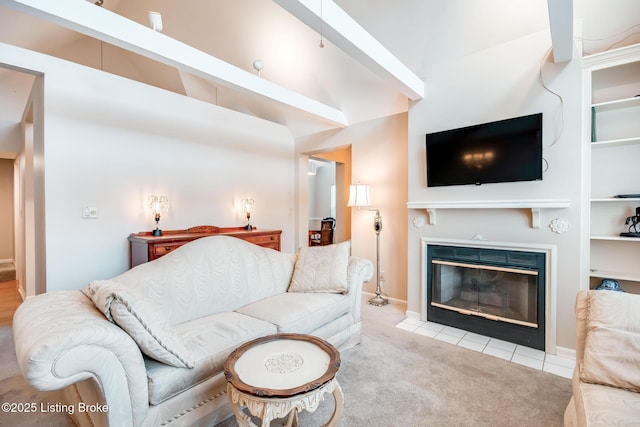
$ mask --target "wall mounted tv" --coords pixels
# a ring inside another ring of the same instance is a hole
[[[542,113],[530,115],[456,129],[426,134],[426,166],[428,187],[459,185],[542,180]]]

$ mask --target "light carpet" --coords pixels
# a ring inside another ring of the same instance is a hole
[[[407,427],[446,426],[561,426],[564,410],[571,396],[571,381],[567,379],[396,328],[404,316],[397,306],[376,307],[363,304],[363,335],[361,344],[341,354],[342,365],[337,377],[345,396],[344,412],[338,426],[403,426]],[[60,402],[55,393],[42,393],[32,390],[20,375],[15,358],[10,328],[0,328],[0,398],[3,402]],[[59,414],[15,414],[0,412],[0,426],[72,426],[67,418]],[[318,427],[328,420],[333,409],[333,397],[329,394],[315,413],[302,412],[299,419],[301,426]],[[217,427],[235,426],[235,420],[230,417]]]

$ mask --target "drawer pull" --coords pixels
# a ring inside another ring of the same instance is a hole
[[[172,250],[171,249],[171,247],[169,246],[165,246],[165,250],[168,251]]]

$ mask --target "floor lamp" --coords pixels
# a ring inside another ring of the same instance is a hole
[[[388,297],[382,294],[380,283],[380,247],[379,240],[382,227],[382,220],[379,209],[371,208],[370,202],[369,189],[368,185],[357,184],[357,185],[350,185],[350,191],[348,205],[350,207],[366,208],[370,211],[375,211],[376,213],[374,219],[374,228],[376,235],[376,277],[377,281],[376,292],[376,296],[369,300],[369,304],[377,306],[385,306],[388,302]]]

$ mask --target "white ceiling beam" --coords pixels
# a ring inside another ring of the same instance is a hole
[[[346,53],[383,78],[403,94],[412,100],[418,100],[424,98],[424,82],[343,10],[331,0],[273,0],[279,5]]]
[[[135,22],[88,2],[75,0],[0,0],[0,5],[34,16],[111,44],[170,66],[189,72],[223,86],[248,93],[252,93],[289,106],[325,120],[335,125],[344,126],[348,124],[342,111],[261,78],[254,74],[232,65],[201,51]]]
[[[555,64],[572,60],[573,50],[573,0],[548,0],[548,7],[553,56]]]

